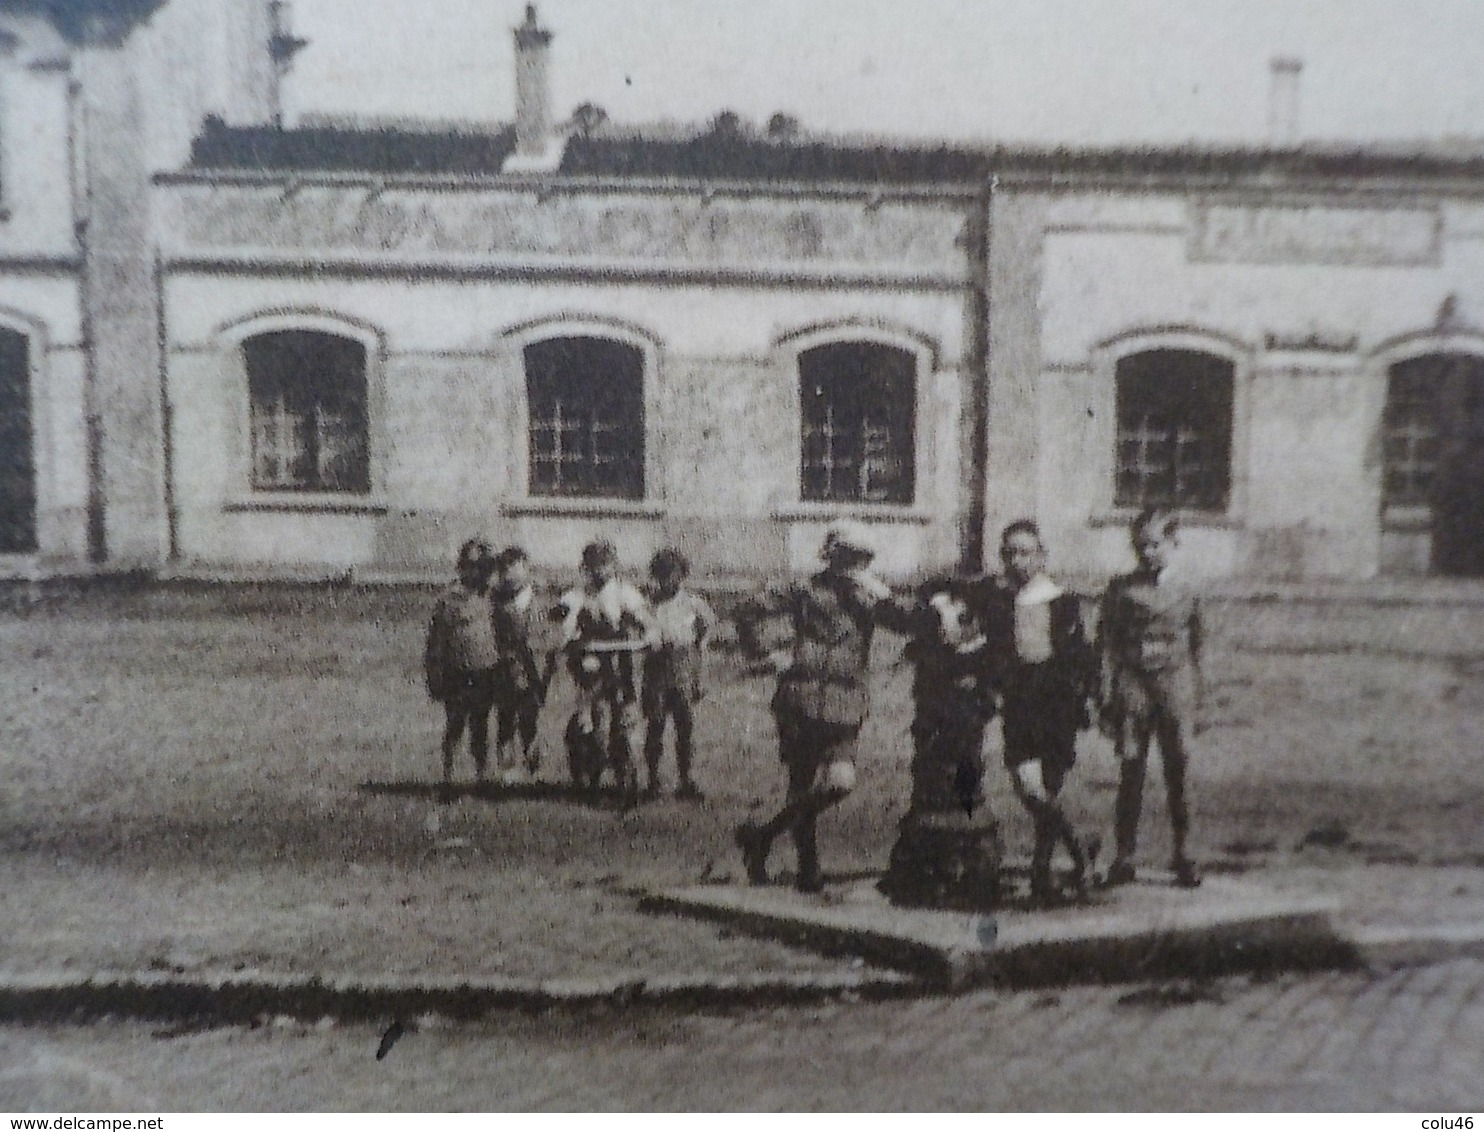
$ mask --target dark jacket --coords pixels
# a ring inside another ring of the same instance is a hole
[[[805,581],[786,585],[745,603],[737,615],[744,644],[754,653],[762,651],[756,643],[756,622],[768,617],[786,618],[792,627],[791,663],[781,675],[773,704],[775,713],[844,726],[861,726],[869,708],[868,666],[874,630],[878,624],[904,632],[910,622],[910,614],[891,597],[877,598],[863,593],[847,578],[824,571]]]
[[[934,732],[946,719],[982,728],[995,713],[994,660],[973,602],[974,582],[954,580],[923,588],[922,599],[914,612],[910,638],[902,654],[912,667],[912,697],[914,705],[913,732]],[[968,623],[948,626],[931,602],[936,593],[965,602]]]
[[[1031,711],[1076,731],[1091,725],[1086,705],[1097,689],[1096,654],[1087,639],[1080,596],[1064,592],[1049,600],[1050,658],[1034,664],[1020,658],[1016,638],[1016,591],[1003,578],[986,579],[979,587],[979,614],[985,634],[993,683],[1001,696],[1004,713]]]
[[[514,594],[496,593],[492,595],[492,621],[499,653],[498,671],[502,690],[515,697],[531,697],[539,701],[544,700],[551,673],[552,656],[559,643],[558,630],[550,608],[530,586]]]

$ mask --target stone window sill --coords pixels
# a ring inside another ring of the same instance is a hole
[[[385,502],[370,496],[341,493],[311,492],[264,492],[230,500],[224,504],[224,511],[241,513],[270,512],[366,515],[381,515],[387,513],[388,507]]]
[[[1226,512],[1203,511],[1190,509],[1175,509],[1170,512],[1182,528],[1220,530],[1243,530],[1246,524],[1241,518]],[[1120,527],[1127,528],[1140,513],[1142,508],[1114,508],[1091,515],[1088,521],[1090,526],[1096,528]]]
[[[773,519],[786,522],[826,522],[844,518],[868,523],[926,525],[931,523],[935,517],[929,512],[906,504],[811,502],[801,502],[773,506],[771,513]]]
[[[658,519],[665,516],[665,508],[661,504],[647,501],[592,497],[530,497],[501,503],[501,513],[508,516],[567,518],[625,518]]]
[[[1420,534],[1431,533],[1433,525],[1432,509],[1424,504],[1420,506],[1388,506],[1383,509],[1381,520],[1382,530],[1392,533],[1413,533]]]

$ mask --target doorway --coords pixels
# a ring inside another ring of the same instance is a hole
[[[1456,354],[1444,360],[1438,394],[1438,468],[1434,496],[1432,565],[1436,574],[1484,577],[1484,359]]]
[[[1392,506],[1425,507],[1430,515],[1430,570],[1436,575],[1484,577],[1484,357],[1458,353],[1438,353],[1410,359],[1390,367],[1386,415],[1386,502]]]
[[[29,341],[24,334],[0,327],[0,553],[24,554],[36,552],[36,485]]]

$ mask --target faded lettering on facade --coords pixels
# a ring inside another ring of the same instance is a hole
[[[178,185],[166,195],[173,222],[165,226],[177,255],[206,251],[339,253],[396,257],[559,257],[570,261],[669,260],[714,267],[778,264],[843,265],[914,271],[962,274],[963,254],[959,244],[965,220],[960,208],[926,206],[921,202],[870,204],[863,200],[744,200],[678,196],[648,197],[561,193],[543,197],[532,190],[435,192],[424,188],[381,190],[363,185],[264,186]]]
[[[1353,207],[1324,204],[1236,204],[1204,202],[1196,204],[1192,259],[1213,262],[1353,264],[1406,266],[1436,264],[1440,253],[1440,217],[1436,208],[1363,206]]]

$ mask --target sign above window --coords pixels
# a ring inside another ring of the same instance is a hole
[[[1437,208],[1365,206],[1341,206],[1313,203],[1256,204],[1203,202],[1195,205],[1191,258],[1197,261],[1268,264],[1291,263],[1416,266],[1437,264],[1440,258],[1441,216]]]

